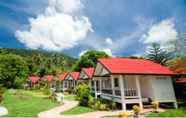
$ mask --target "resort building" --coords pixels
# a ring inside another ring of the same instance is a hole
[[[88,85],[89,85],[90,88],[92,88],[91,85],[92,80],[94,71],[94,68],[90,68],[92,67],[88,68],[82,68],[81,73],[80,71],[80,75],[78,79],[78,85],[80,83],[84,83]]]
[[[79,76],[79,72],[72,72],[68,73],[65,73],[59,76],[59,78],[61,81],[62,87],[62,91],[65,91],[69,89],[75,89],[77,82],[77,80]]]
[[[104,99],[110,100],[114,100],[116,102],[121,104],[123,110],[126,110],[128,104],[139,104],[140,107],[143,108],[143,103],[153,101],[151,100],[156,100],[161,103],[173,103],[173,104],[177,109],[177,104],[174,91],[171,77],[175,75],[175,74],[166,67],[148,60],[142,59],[119,58],[102,58],[104,59],[99,59],[93,75],[95,97],[99,96]]]

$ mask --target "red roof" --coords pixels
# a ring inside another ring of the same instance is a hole
[[[59,74],[59,79],[63,81],[64,79],[65,81],[65,79],[68,74],[69,73],[64,73],[60,75]]]
[[[71,72],[70,74],[73,79],[73,80],[77,80],[79,76],[80,73],[78,72]]]
[[[176,83],[186,83],[186,78],[178,78],[180,79],[176,79]]]
[[[46,76],[46,80],[50,82],[51,81],[54,79],[53,75],[46,75],[45,78]]]
[[[29,80],[33,83],[39,82],[38,81],[40,78],[37,76],[29,76],[28,79]]]
[[[186,70],[180,69],[176,69],[175,72],[179,74],[183,74],[186,75]]]
[[[84,71],[87,76],[91,79],[92,79],[94,71],[94,68],[83,68],[82,71]]]
[[[166,75],[170,75],[174,74],[173,72],[166,67],[163,66],[159,64],[153,62],[153,61],[142,59],[138,59],[122,58],[103,58],[105,59],[101,59],[97,60],[111,73],[116,74],[149,74]]]

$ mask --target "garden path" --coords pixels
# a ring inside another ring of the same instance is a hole
[[[118,115],[120,111],[100,111],[92,112],[76,115],[65,115],[61,114],[61,113],[70,109],[78,105],[78,102],[76,101],[69,100],[71,101],[65,100],[63,105],[62,105],[58,107],[56,107],[50,110],[39,113],[38,116],[40,118],[102,118],[100,117],[107,116]],[[148,112],[152,111],[152,109],[144,109],[142,114],[144,114]],[[160,111],[164,111],[162,108]],[[141,117],[144,117],[144,115],[141,115]]]
[[[115,115],[119,114],[117,113],[121,111],[103,111],[91,112],[78,115],[63,115],[60,113],[68,110],[78,105],[78,102],[76,101],[71,101],[65,100],[63,105],[59,106],[47,111],[42,112],[38,114],[38,118],[99,118],[103,116]]]

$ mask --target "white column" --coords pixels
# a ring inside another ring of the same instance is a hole
[[[100,80],[99,79],[100,87],[100,94],[102,91],[102,83],[101,78],[99,78]]]
[[[120,90],[121,94],[122,108],[125,112],[126,110],[126,106],[125,99],[125,95],[124,91],[125,93],[124,88],[124,83],[123,79],[124,79],[122,75],[119,76]]]
[[[175,109],[178,109],[178,105],[176,100],[175,99],[174,105]]]
[[[113,98],[115,95],[114,82],[114,77],[115,76],[111,75],[111,81],[112,93]]]
[[[137,92],[139,99],[140,102],[139,103],[140,108],[143,109],[142,99],[140,86],[139,79],[140,79],[138,75],[135,76],[136,82]]]
[[[95,97],[97,100],[97,91],[96,80],[94,80],[94,85]]]

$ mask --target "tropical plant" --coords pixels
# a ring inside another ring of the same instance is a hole
[[[112,98],[110,103],[109,106],[111,109],[111,110],[115,110],[116,108],[116,101],[115,103],[114,98]]]
[[[186,57],[177,57],[173,59],[168,62],[168,66],[174,71],[180,73],[184,72],[182,73],[186,72]]]
[[[99,108],[99,110],[103,111],[107,110],[107,105],[102,103]]]
[[[154,112],[158,112],[159,106],[159,102],[155,100],[153,101],[152,101],[151,105],[152,103],[152,107],[154,111]]]
[[[76,88],[76,97],[78,101],[79,99],[79,104],[83,106],[88,106],[88,100],[90,93],[90,89],[88,85],[84,84],[79,84]]]
[[[28,70],[27,63],[23,60],[25,59],[17,55],[11,54],[2,54],[4,55],[0,55],[0,83],[3,87],[12,88],[16,88],[21,87],[28,74]]]
[[[94,106],[95,101],[93,96],[89,95],[88,100],[88,106],[91,108],[95,107]]]
[[[147,58],[153,61],[162,65],[165,65],[167,61],[171,59],[172,57],[171,58],[171,53],[166,51],[167,50],[162,49],[159,44],[155,43],[153,43],[149,48],[147,52]]]
[[[139,106],[135,105],[132,107],[132,109],[134,113],[135,117],[138,117],[141,110]]]
[[[94,109],[100,109],[102,103],[101,102],[98,98],[95,103]]]
[[[118,114],[119,118],[127,118],[128,117],[128,113],[125,111],[119,112],[119,116]]]
[[[73,65],[72,70],[75,71],[79,71],[82,69],[80,68],[87,67],[95,67],[97,62],[97,59],[105,57],[110,57],[103,51],[89,50],[91,51],[88,51],[80,57],[80,59]]]

